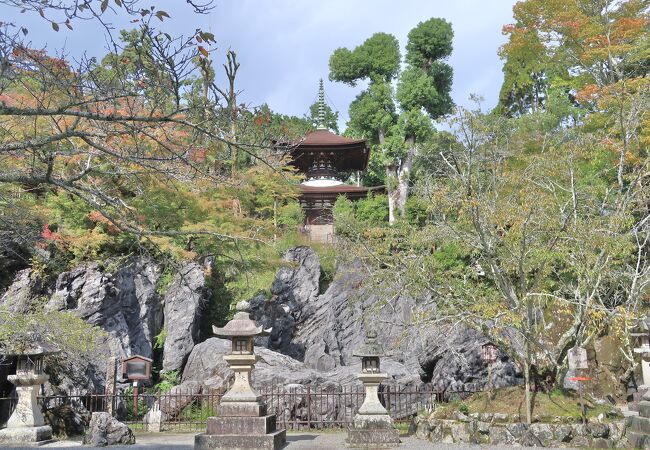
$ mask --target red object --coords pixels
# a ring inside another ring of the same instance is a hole
[[[587,381],[591,379],[587,377],[571,377],[567,379],[571,381]]]

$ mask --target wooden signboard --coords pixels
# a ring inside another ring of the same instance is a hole
[[[568,358],[569,370],[588,369],[587,354],[586,349],[581,347],[572,347],[568,352]]]

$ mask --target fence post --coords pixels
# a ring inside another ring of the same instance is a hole
[[[307,428],[311,428],[311,388],[309,384],[307,387]]]
[[[386,400],[386,408],[389,414],[390,414],[391,408],[391,402],[390,389],[390,385],[387,385],[386,390],[387,395]]]

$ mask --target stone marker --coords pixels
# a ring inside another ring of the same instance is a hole
[[[632,403],[628,406],[631,411],[638,411],[640,402],[644,398],[644,394],[649,391],[650,387],[650,316],[644,316],[637,324],[630,334],[636,341],[637,346],[633,350],[635,353],[640,355],[640,362],[642,379],[642,383],[637,388],[637,392],[633,394],[633,398]]]
[[[207,418],[207,433],[196,435],[194,448],[198,450],[217,449],[250,449],[273,450],[281,448],[286,443],[286,430],[276,430],[276,415],[266,415],[267,409],[260,396],[252,390],[250,383],[250,374],[257,359],[253,349],[254,336],[269,334],[270,330],[265,330],[250,319],[248,302],[240,302],[237,306],[237,314],[222,328],[213,327],[214,334],[219,337],[232,339],[232,353],[223,357],[234,372],[234,382],[231,388],[222,398],[220,404],[217,408],[218,416]]]
[[[362,357],[362,373],[358,375],[364,386],[365,394],[364,401],[354,418],[353,424],[348,430],[348,436],[346,440],[346,446],[356,448],[386,448],[398,446],[400,442],[398,430],[393,428],[393,422],[387,411],[380,402],[378,395],[378,390],[382,381],[387,378],[387,373],[380,373],[380,357],[385,355],[381,346],[377,341],[377,335],[375,331],[369,330],[367,334],[366,342],[360,348],[355,351],[354,356]]]
[[[639,416],[628,417],[627,421],[628,428],[626,433],[631,447],[636,448],[650,448],[650,391],[646,391],[638,405]]]
[[[43,372],[43,356],[59,353],[59,350],[45,343],[35,342],[12,353],[17,356],[17,367],[15,375],[10,375],[6,378],[16,386],[16,392],[18,396],[18,402],[4,429],[0,430],[0,446],[7,444],[18,444],[43,443],[52,439],[52,428],[46,424],[37,401],[37,396],[41,385],[48,380],[48,376]]]

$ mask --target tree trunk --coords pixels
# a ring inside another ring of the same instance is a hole
[[[399,189],[394,186],[395,182],[398,178],[398,171],[397,166],[393,165],[389,165],[385,167],[386,173],[386,186],[388,199],[389,213],[389,223],[392,224],[396,221],[396,212],[398,207],[399,193]]]
[[[408,147],[406,156],[399,168],[397,175],[397,185],[396,206],[401,218],[405,217],[405,209],[406,203],[409,193],[409,183],[410,173],[412,168],[415,151],[415,141],[414,137],[408,137],[405,142]]]
[[[526,324],[526,329],[524,335],[524,367],[525,389],[526,417],[527,424],[532,424],[532,399],[530,389],[531,391],[530,373],[532,357],[530,331],[532,326],[533,306],[531,300],[527,299]]]

